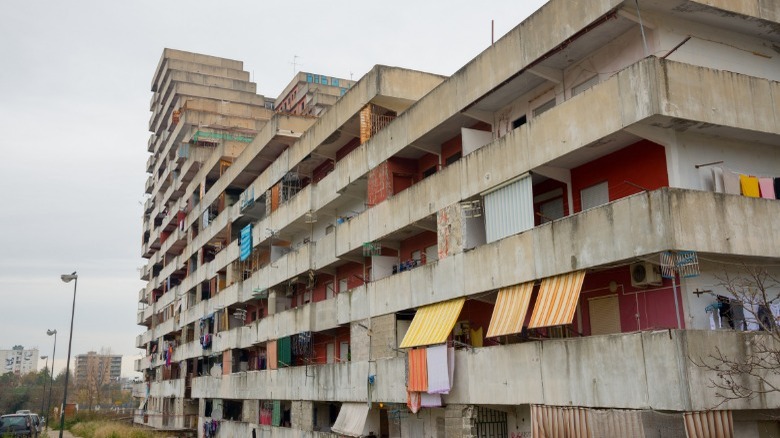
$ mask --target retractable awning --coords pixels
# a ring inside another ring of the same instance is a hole
[[[534,282],[526,282],[526,283],[515,285],[505,288],[499,290],[497,298],[486,336],[491,337],[520,333],[522,329],[530,302]]]
[[[360,437],[363,433],[369,409],[367,403],[343,403],[340,410],[337,418],[331,429],[332,432],[352,437]]]
[[[546,278],[542,280],[539,292],[529,324],[529,328],[545,327],[569,324],[572,322],[585,274],[584,270],[569,273]]]
[[[444,343],[452,331],[465,302],[465,298],[461,298],[420,307],[417,311],[407,332],[400,346],[402,348],[407,348]]]

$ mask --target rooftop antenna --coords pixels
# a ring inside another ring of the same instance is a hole
[[[491,46],[494,45],[494,34],[495,36],[494,29],[494,19],[491,19]]]
[[[291,62],[292,66],[293,66],[294,74],[296,74],[298,70],[298,67],[303,65],[297,62],[297,60],[299,57],[298,55],[294,55],[293,58],[293,62]]]
[[[354,72],[350,71],[350,80],[353,80],[353,73]]]

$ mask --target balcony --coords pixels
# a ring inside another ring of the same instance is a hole
[[[495,404],[506,405],[539,404],[565,406],[604,407],[682,411],[710,410],[717,397],[709,382],[717,377],[689,360],[714,353],[716,347],[728,355],[743,355],[747,336],[763,336],[755,333],[727,331],[661,330],[589,337],[527,342],[519,344],[456,351],[454,389],[442,399],[447,404]],[[363,402],[367,399],[365,377],[369,371],[369,362],[343,363],[237,373],[214,377],[206,376],[193,379],[192,395],[196,398],[335,400]],[[405,378],[405,357],[375,360],[376,383],[371,392],[373,401],[404,403],[406,399]],[[731,400],[718,409],[775,409],[780,407],[780,394],[749,400]]]

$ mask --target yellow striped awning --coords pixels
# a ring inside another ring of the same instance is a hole
[[[534,285],[533,281],[500,289],[497,298],[487,333],[487,337],[492,337],[520,333],[522,330]]]
[[[572,322],[585,274],[585,271],[577,271],[543,279],[528,328],[534,328],[569,324]]]
[[[465,302],[465,298],[460,298],[420,307],[417,311],[408,330],[399,348],[407,348],[444,343],[452,331]]]

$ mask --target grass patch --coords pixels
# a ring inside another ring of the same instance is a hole
[[[155,438],[159,436],[152,431],[134,427],[121,423],[106,421],[86,421],[75,424],[71,429],[71,433],[82,438]]]

